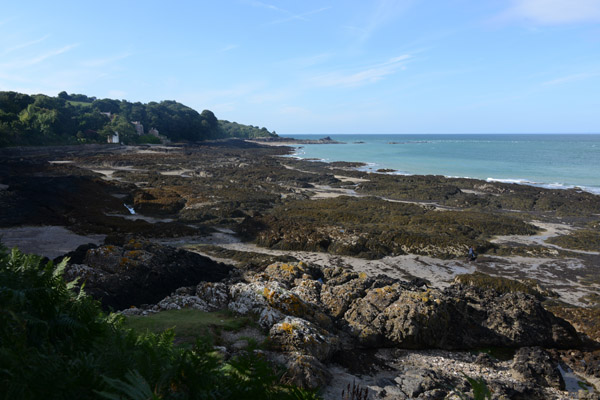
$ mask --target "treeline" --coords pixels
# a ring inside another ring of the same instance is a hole
[[[252,138],[263,137],[278,136],[274,130],[271,134],[265,127],[260,128],[256,126],[240,124],[236,122],[232,122],[225,120],[219,120],[219,124],[220,126],[228,137]]]
[[[106,143],[108,138],[118,131],[120,141],[127,144],[159,141],[158,136],[148,134],[151,129],[173,142],[190,142],[231,137],[247,138],[269,136],[277,136],[265,129],[223,121],[219,121],[211,111],[205,110],[200,113],[193,109],[175,101],[167,101],[144,103],[110,99],[99,99],[81,94],[69,94],[63,91],[55,97],[43,95],[30,95],[13,92],[0,92],[0,146],[69,144],[84,143]],[[143,134],[137,131],[133,122],[139,122],[144,128]]]

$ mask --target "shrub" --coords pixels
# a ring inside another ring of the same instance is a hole
[[[198,340],[192,350],[173,346],[173,331],[139,335],[123,327],[123,317],[116,314],[104,314],[98,303],[81,290],[74,292],[74,283],[66,283],[61,276],[67,260],[56,266],[51,262],[44,264],[39,256],[25,255],[15,249],[9,255],[0,249],[0,384],[3,399],[95,399],[100,397],[114,399],[304,399],[318,398],[313,392],[279,384],[279,376],[263,358],[250,351],[224,363],[206,340]]]

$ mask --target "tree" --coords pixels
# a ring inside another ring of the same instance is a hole
[[[102,137],[104,142],[105,140],[116,132],[118,132],[119,136],[121,142],[127,144],[136,143],[137,134],[132,124],[123,116],[120,115],[112,119],[114,120],[107,124],[97,133]]]
[[[30,104],[34,102],[34,98],[28,95],[15,92],[0,92],[0,109],[7,113],[17,114],[26,107]]]
[[[118,100],[108,99],[99,99],[101,100],[96,100],[92,102],[92,107],[99,110],[101,112],[119,113],[120,109],[120,103]]]

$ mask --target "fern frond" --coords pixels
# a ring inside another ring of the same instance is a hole
[[[152,390],[150,386],[143,376],[136,370],[130,371],[129,370],[125,376],[125,380],[115,379],[103,376],[103,379],[112,391],[96,391],[97,394],[106,399],[113,400],[157,400],[161,399]]]

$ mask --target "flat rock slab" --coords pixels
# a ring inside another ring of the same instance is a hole
[[[84,236],[76,234],[64,227],[60,226],[21,226],[23,227],[5,228],[0,228],[0,242],[8,248],[18,247],[24,253],[33,253],[53,259],[64,254],[74,250],[81,245],[91,243],[98,245],[104,242],[106,235],[92,235]]]

